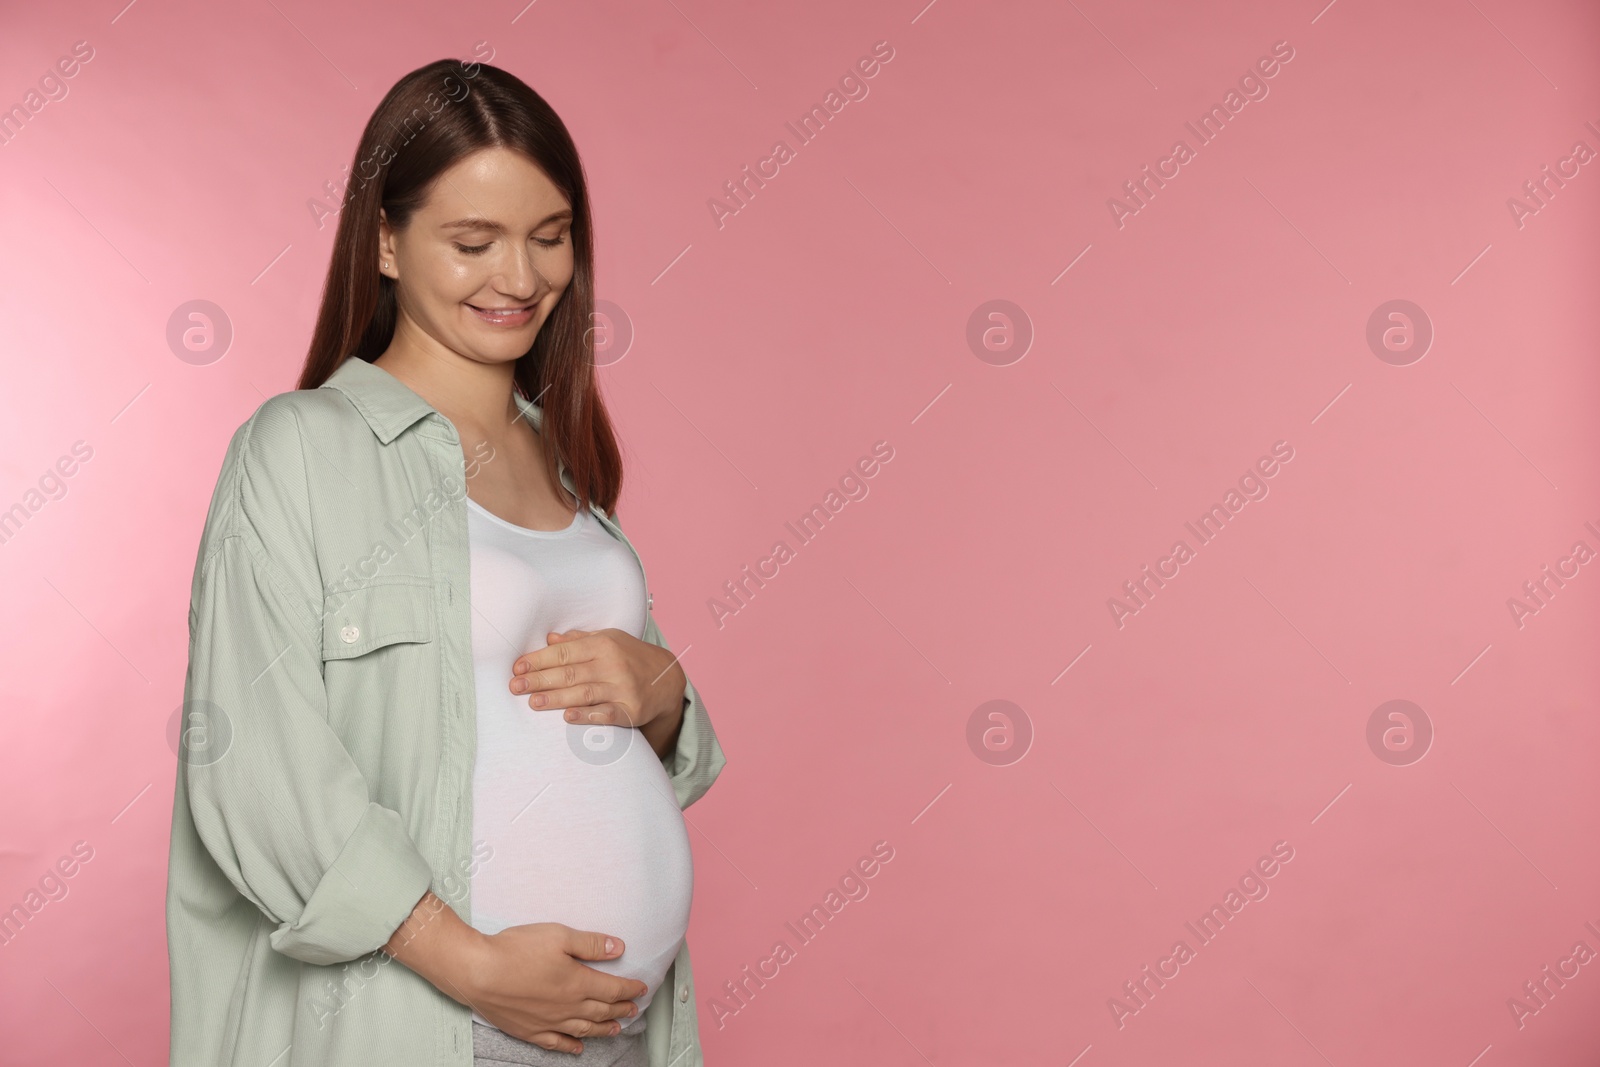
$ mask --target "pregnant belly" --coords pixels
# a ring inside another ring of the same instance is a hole
[[[567,724],[559,711],[531,711],[523,698],[509,697],[479,710],[478,746],[474,776],[473,838],[492,849],[472,877],[471,925],[490,935],[513,925],[550,922],[621,938],[626,949],[617,960],[585,962],[595,969],[645,982],[649,992],[635,1001],[643,1012],[675,958],[687,928],[692,894],[692,859],[685,824],[663,765],[642,734],[632,728]]]

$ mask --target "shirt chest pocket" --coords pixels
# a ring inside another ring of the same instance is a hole
[[[425,643],[434,640],[434,598],[430,580],[420,577],[388,576],[354,589],[342,590],[326,596],[323,611],[322,657],[325,661],[350,659],[365,655],[383,646],[404,642]]]

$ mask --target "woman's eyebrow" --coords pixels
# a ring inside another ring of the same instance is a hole
[[[467,217],[442,224],[440,229],[482,229],[503,233],[507,232],[507,227],[496,221],[482,217]],[[535,229],[559,220],[569,220],[574,216],[570,208],[551,213],[534,225]]]

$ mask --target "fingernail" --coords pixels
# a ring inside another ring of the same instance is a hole
[[[570,722],[576,722],[578,718],[578,714],[575,710],[570,710],[565,713],[566,720]]]
[[[613,953],[616,951],[614,939],[608,937],[605,942],[605,950],[608,954]]]

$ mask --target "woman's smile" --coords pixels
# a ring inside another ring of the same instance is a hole
[[[506,327],[516,327],[524,325],[531,321],[537,308],[537,304],[531,304],[519,307],[501,308],[484,308],[470,304],[465,305],[481,320],[492,325]]]

